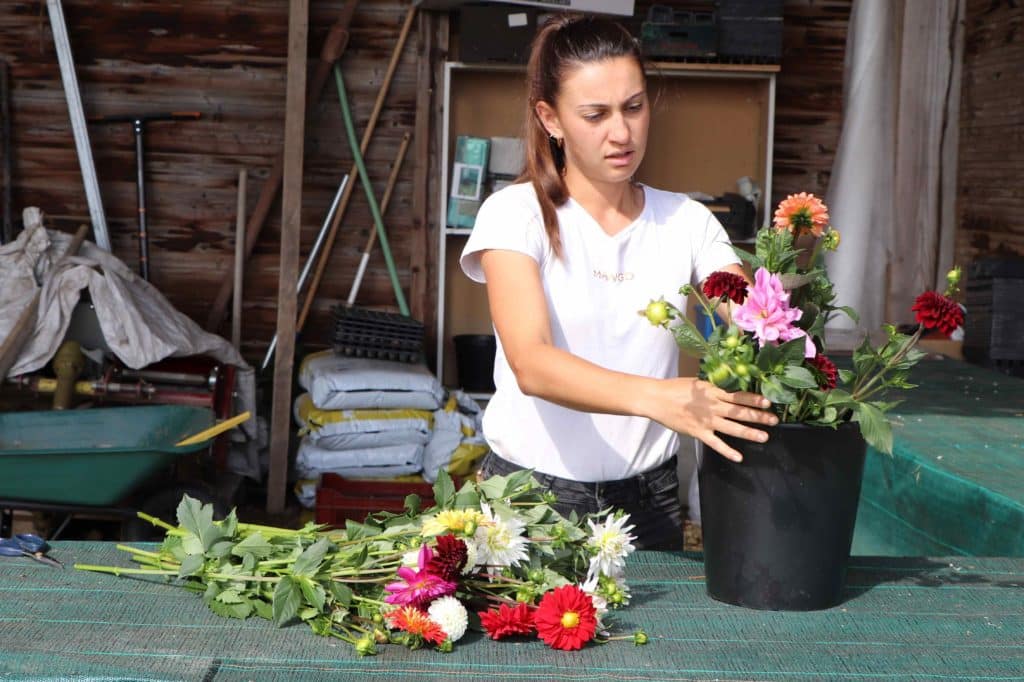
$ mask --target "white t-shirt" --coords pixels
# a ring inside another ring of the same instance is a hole
[[[539,264],[550,320],[554,345],[602,367],[631,374],[661,378],[678,377],[678,349],[671,332],[651,325],[638,311],[660,296],[683,310],[686,301],[678,289],[687,282],[697,285],[716,270],[738,261],[721,225],[704,205],[683,195],[644,187],[645,205],[639,218],[612,237],[573,198],[557,209],[563,257],[557,259],[551,250],[536,195],[531,183],[511,185],[489,196],[479,210],[474,227],[461,256],[461,268],[473,281],[486,282],[480,263],[480,252],[494,248],[527,254]],[[510,462],[550,475],[586,482],[625,479],[662,465],[677,449],[678,435],[648,418],[580,412],[521,392],[498,339],[494,377],[496,389],[483,418],[483,433],[494,452]]]

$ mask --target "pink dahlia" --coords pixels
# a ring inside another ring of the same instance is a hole
[[[801,318],[803,312],[798,308],[790,308],[789,303],[790,295],[785,291],[778,276],[769,272],[763,268],[759,268],[755,274],[755,284],[749,288],[746,300],[734,313],[733,320],[738,327],[746,331],[753,332],[760,345],[790,340],[803,336],[805,340],[805,357],[815,357],[816,351],[813,342],[804,331],[792,324]]]
[[[398,569],[398,576],[401,580],[385,586],[386,591],[390,593],[384,600],[388,603],[422,608],[438,597],[449,595],[454,593],[457,587],[455,583],[431,572],[428,567],[433,557],[433,553],[428,545],[424,544],[421,548],[418,557],[418,570],[403,566]]]

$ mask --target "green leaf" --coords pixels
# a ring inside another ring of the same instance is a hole
[[[507,480],[505,476],[497,475],[493,475],[480,482],[479,487],[481,495],[488,500],[500,499],[505,494]]]
[[[329,585],[331,593],[336,604],[346,609],[350,607],[353,595],[352,589],[345,584],[335,581],[331,581]]]
[[[184,577],[196,574],[198,572],[202,569],[205,561],[205,558],[203,554],[193,554],[186,557],[182,562],[179,571],[179,577]]]
[[[322,585],[310,578],[302,576],[297,582],[307,603],[316,608],[318,612],[323,610],[326,599],[326,594]]]
[[[303,621],[309,621],[314,618],[320,615],[320,611],[313,607],[302,607],[298,612],[298,617]]]
[[[326,552],[331,548],[331,542],[326,538],[322,538],[315,543],[309,546],[295,561],[292,567],[292,574],[295,576],[314,576],[319,570]]]
[[[802,363],[804,359],[805,343],[804,337],[798,337],[778,345],[779,350],[784,362],[788,365],[798,365]]]
[[[439,469],[437,478],[433,486],[435,504],[441,509],[450,509],[455,495],[454,483],[446,469],[442,467]]]
[[[302,602],[302,594],[294,578],[286,575],[281,578],[276,587],[273,594],[272,607],[273,622],[276,626],[280,627],[290,620],[295,617]]]
[[[242,603],[244,600],[239,590],[231,588],[233,589],[226,589],[219,593],[215,598],[218,601],[228,604],[233,604]]]
[[[710,346],[701,334],[688,319],[684,319],[681,323],[671,328],[677,344],[683,351],[698,357],[710,351]]]
[[[409,516],[415,516],[419,514],[422,506],[422,498],[417,494],[413,493],[406,496],[403,505],[406,512]]]
[[[243,557],[248,554],[253,556],[258,559],[264,559],[271,555],[274,550],[274,548],[260,532],[254,532],[241,541],[234,545],[231,553],[236,556]]]
[[[213,522],[213,506],[209,504],[203,504],[186,494],[182,499],[177,508],[177,517],[180,525],[199,539],[202,546],[202,551],[208,550],[218,540],[224,536],[223,530]]]
[[[273,620],[273,609],[271,604],[261,599],[252,599],[251,604],[254,609],[255,615],[266,620]]]
[[[763,379],[761,388],[761,392],[763,396],[773,403],[778,404],[789,404],[796,402],[797,398],[796,394],[783,386],[775,377],[768,376]]]
[[[750,265],[752,270],[755,271],[762,266],[762,261],[756,255],[736,246],[733,246],[734,253],[739,258]]]
[[[505,491],[501,497],[508,497],[513,495],[518,491],[525,486],[533,487],[533,471],[528,469],[522,469],[509,474],[506,478],[506,484]]]
[[[188,555],[201,555],[205,552],[202,543],[198,537],[191,533],[188,533],[181,538],[181,546],[184,552]]]
[[[249,600],[245,600],[235,603],[226,603],[216,600],[214,600],[209,603],[210,610],[219,616],[240,619],[246,619],[253,613],[253,607]]]
[[[857,404],[854,410],[853,420],[860,423],[861,432],[868,444],[885,454],[891,455],[893,442],[891,426],[883,412],[871,404],[862,402]]]
[[[257,558],[251,554],[245,554],[242,558],[242,566],[244,570],[248,573],[253,573],[255,570],[257,562]]]
[[[225,536],[229,537],[234,536],[237,531],[238,521],[235,509],[233,508],[227,516],[220,522],[220,526]]]
[[[844,385],[849,384],[855,380],[856,376],[854,372],[850,370],[844,369],[839,369],[838,372],[840,383]]]
[[[782,356],[778,346],[767,344],[761,348],[757,355],[756,362],[756,367],[766,374],[771,374],[777,364],[781,364]]]
[[[454,508],[458,509],[475,508],[479,508],[480,499],[480,495],[474,486],[467,482],[457,494],[454,503]]]
[[[842,312],[848,316],[854,323],[859,323],[859,315],[856,310],[849,306],[838,306],[833,309]]]
[[[213,545],[209,550],[208,555],[220,559],[229,556],[232,552],[232,550],[235,545],[231,540],[219,540],[213,544]]]
[[[812,373],[807,368],[799,366],[790,365],[785,368],[784,374],[780,378],[781,383],[791,388],[802,389],[810,389],[817,388],[817,383]]]

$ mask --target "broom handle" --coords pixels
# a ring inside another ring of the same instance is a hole
[[[390,199],[397,180],[398,175],[410,142],[411,135],[406,131],[403,137],[390,174],[381,203],[380,210],[382,215],[386,214]],[[371,230],[361,258],[346,304],[350,308],[356,299],[377,235],[376,230]]]
[[[361,152],[365,152],[374,131],[392,79],[406,41],[418,6],[414,2],[409,8],[403,26],[379,91],[378,96],[359,147]],[[302,330],[310,312],[321,278],[330,258],[338,226],[347,206],[349,198],[354,187],[354,182],[349,187],[343,200],[342,205],[331,226],[324,249],[323,257],[319,260],[296,326],[297,333]],[[355,175],[358,169],[354,163],[349,175]]]

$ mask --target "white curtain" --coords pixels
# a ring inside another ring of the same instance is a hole
[[[841,247],[825,259],[837,292],[837,303],[854,307],[861,315],[859,327],[840,315],[829,324],[831,346],[852,347],[864,332],[875,332],[883,322],[912,322],[910,307],[918,292],[939,286],[952,262],[955,227],[954,212],[957,135],[963,34],[963,0],[854,0],[847,39],[843,123],[827,197],[832,223],[842,234]]]

